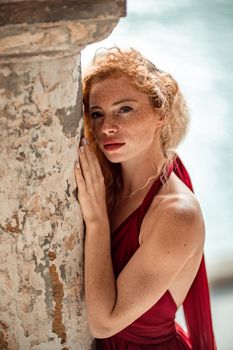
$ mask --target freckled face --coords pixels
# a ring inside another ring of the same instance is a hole
[[[91,126],[96,142],[109,161],[116,163],[126,161],[135,157],[146,155],[148,151],[153,151],[156,143],[156,138],[160,137],[160,127],[162,123],[158,114],[153,108],[149,100],[148,96],[131,85],[129,79],[123,75],[118,77],[110,77],[93,84],[90,91],[89,102],[89,112],[91,120]]]

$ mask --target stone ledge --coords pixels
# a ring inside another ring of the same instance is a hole
[[[88,44],[102,40],[110,34],[118,22],[118,19],[107,19],[102,21],[96,20],[64,21],[57,22],[56,24],[52,23],[27,24],[17,25],[17,29],[15,26],[6,26],[4,32],[0,30],[0,63],[7,63],[14,62],[26,59],[31,60],[50,59],[74,55],[80,52]]]
[[[99,19],[114,19],[122,17],[126,15],[126,8],[124,0],[98,0],[94,1],[90,0],[54,0],[20,1],[0,0],[0,27],[8,25],[25,23],[29,24],[40,23],[51,23],[60,21],[64,19],[70,21],[76,20]]]
[[[98,0],[94,1],[88,0],[37,0],[33,1],[25,0],[0,0],[0,64],[7,64],[25,60],[30,61],[58,58],[77,54],[87,45],[105,39],[112,31],[121,17],[126,15],[126,0]]]

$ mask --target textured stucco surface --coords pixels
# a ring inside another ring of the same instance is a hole
[[[83,221],[79,205],[76,199],[75,182],[73,171],[82,125],[82,108],[80,58],[80,52],[87,44],[101,40],[109,35],[121,16],[125,14],[125,0],[74,1],[56,0],[0,0],[0,350],[89,350],[94,348],[93,337],[89,334],[85,311],[83,264]]]
[[[90,349],[92,340],[88,331],[85,314],[83,283],[83,225],[79,206],[74,196],[75,184],[73,169],[80,132],[81,103],[80,82],[80,55],[35,62],[22,62],[0,66],[0,276],[0,349],[20,350],[65,349],[75,350]]]

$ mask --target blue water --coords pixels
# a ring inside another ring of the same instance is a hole
[[[233,257],[233,188],[232,184],[233,164],[233,144],[232,140],[233,130],[233,47],[232,43],[233,33],[233,0],[146,0],[142,1],[128,0],[128,16],[122,19],[109,37],[103,41],[89,46],[82,52],[83,69],[90,60],[98,47],[109,47],[116,45],[123,47],[135,47],[162,69],[168,71],[177,79],[189,105],[191,116],[191,121],[189,133],[178,150],[191,175],[195,191],[202,208],[206,225],[206,240],[205,251],[207,264],[212,264]]]

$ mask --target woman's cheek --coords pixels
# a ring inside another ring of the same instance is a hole
[[[98,137],[100,128],[100,123],[98,123],[95,121],[96,122],[92,122],[91,127],[91,131],[94,137],[96,142],[98,141]]]

